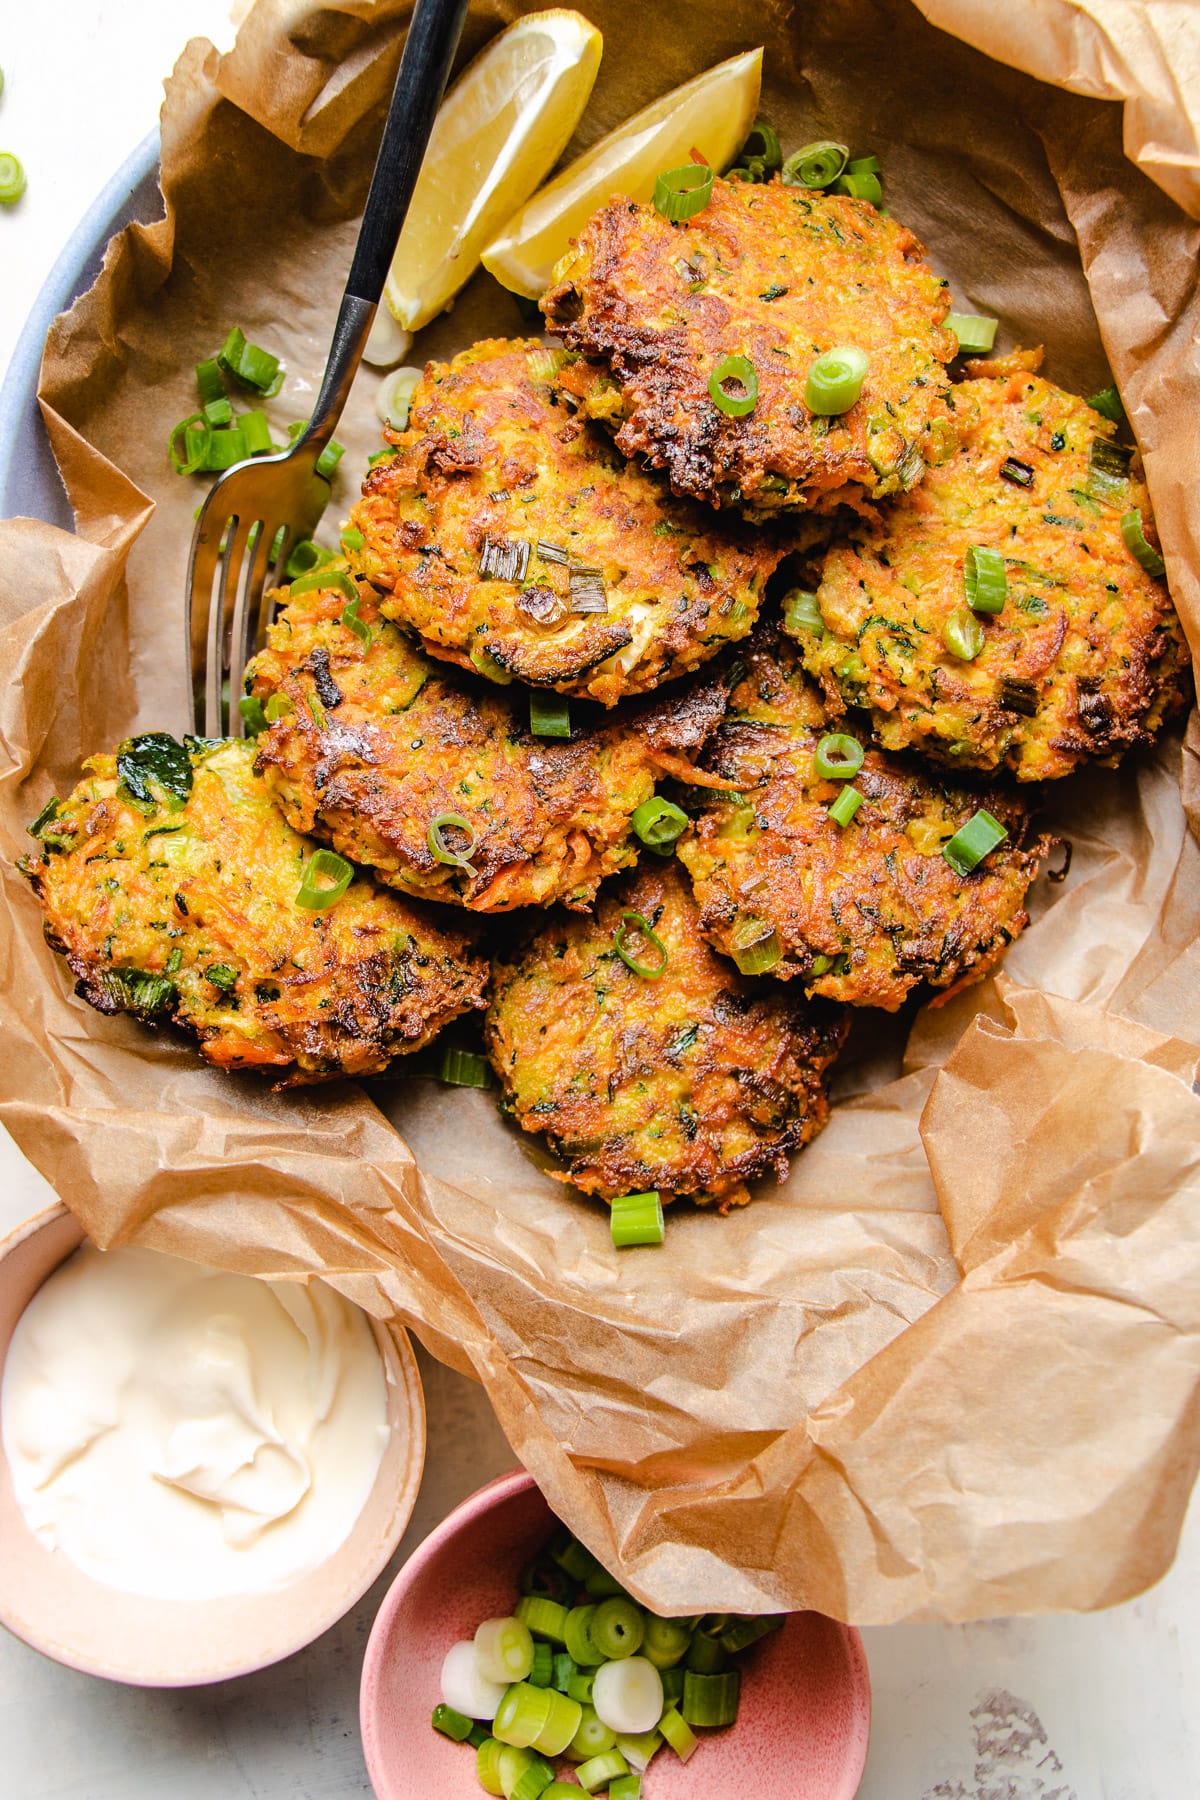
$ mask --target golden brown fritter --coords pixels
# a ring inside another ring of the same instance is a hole
[[[952,442],[945,365],[956,353],[957,341],[944,325],[949,298],[913,234],[863,201],[783,186],[717,181],[709,204],[689,221],[673,225],[648,206],[617,198],[590,220],[542,303],[547,320],[588,361],[563,368],[559,383],[587,415],[612,425],[619,449],[667,472],[673,490],[762,519],[785,510],[831,505],[852,495],[883,496],[911,487]],[[808,373],[816,357],[847,344],[869,353],[870,364],[860,399],[841,417],[813,416],[804,401]],[[725,417],[709,394],[709,379],[731,355],[752,361],[759,393],[754,409],[743,417]]]
[[[354,569],[387,592],[382,611],[420,634],[428,651],[503,683],[511,678],[611,704],[684,674],[751,629],[765,583],[784,550],[765,534],[721,530],[702,509],[673,499],[662,484],[614,454],[611,444],[556,400],[552,371],[563,356],[538,341],[488,340],[443,364],[431,364],[415,395],[407,432],[392,438],[398,452],[372,469],[350,520],[365,542],[351,553]]]
[[[375,600],[360,596],[357,633],[342,621],[348,598],[332,585],[293,598],[270,628],[269,646],[247,669],[247,685],[256,698],[286,712],[259,741],[258,768],[295,829],[326,837],[343,855],[371,867],[379,880],[405,892],[489,912],[561,901],[575,909],[590,905],[600,881],[635,860],[631,815],[653,793],[657,771],[682,772],[724,711],[723,684],[689,684],[663,698],[624,710],[620,720],[575,717],[571,739],[534,738],[529,732],[529,697],[525,689],[502,692],[431,664],[396,627],[380,619]],[[452,814],[466,823],[443,832],[448,848],[465,855],[469,868],[436,860],[430,840],[431,823]]]
[[[1023,899],[1051,840],[1029,838],[1027,809],[1015,796],[993,787],[976,791],[951,786],[912,761],[870,750],[852,783],[864,801],[844,829],[828,813],[845,782],[821,778],[814,766],[814,753],[828,730],[818,692],[805,677],[795,648],[774,629],[761,627],[738,657],[746,672],[731,694],[729,713],[703,759],[742,799],[695,795],[703,807],[676,848],[692,878],[703,932],[718,950],[784,979],[798,978],[807,992],[855,1005],[896,1010],[914,987],[957,988],[983,978],[1028,921]],[[983,806],[1007,829],[1009,838],[968,876],[958,875],[942,855],[943,845]]]
[[[1130,746],[1147,742],[1183,697],[1188,651],[1164,581],[1145,572],[1122,540],[1121,516],[1136,506],[1152,538],[1149,498],[1136,461],[1108,495],[1089,473],[1091,445],[1111,443],[1115,428],[1085,403],[1034,374],[1041,352],[1026,352],[997,364],[977,363],[953,394],[963,440],[957,452],[874,522],[856,522],[826,557],[818,597],[824,630],[798,630],[807,668],[822,681],[831,715],[865,707],[881,743],[890,749],[912,747],[962,767],[1013,770],[1021,781],[1058,778],[1089,759],[1112,763]],[[1000,614],[980,617],[984,648],[974,660],[961,660],[942,636],[948,618],[965,605],[964,560],[971,546],[991,547],[1004,555],[1008,598]]]
[[[768,983],[749,981],[711,951],[699,933],[697,912],[682,872],[672,861],[645,866],[601,894],[594,918],[559,919],[539,932],[520,956],[495,966],[487,1029],[490,1056],[506,1090],[508,1108],[526,1130],[544,1134],[569,1167],[557,1178],[609,1199],[628,1192],[658,1189],[664,1200],[682,1194],[727,1205],[749,1198],[743,1183],[773,1168],[783,1180],[789,1153],[807,1143],[824,1125],[828,1108],[821,1079],[844,1037],[844,1015]],[[626,951],[648,969],[667,963],[657,979],[636,972],[620,957],[616,940],[624,921]],[[647,938],[630,914],[638,915],[659,942]]]
[[[285,1076],[284,1085],[377,1073],[395,1057],[421,1048],[450,1020],[482,1004],[487,968],[464,934],[443,930],[424,911],[355,878],[337,902],[317,911],[296,904],[316,844],[291,831],[253,770],[254,746],[244,741],[175,740],[155,732],[87,761],[85,778],[65,801],[51,803],[34,825],[43,853],[22,865],[46,914],[44,933],[78,978],[77,992],[103,1013],[128,1012],[149,1023],[175,1023],[198,1035],[203,1056],[218,1067],[267,1069]]]

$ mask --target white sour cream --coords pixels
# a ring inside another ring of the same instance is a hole
[[[99,1582],[125,1592],[184,1601],[272,1589],[324,1560],[344,1542],[366,1502],[381,1460],[388,1432],[385,1375],[367,1317],[326,1285],[257,1281],[133,1246],[105,1253],[85,1244],[43,1284],[18,1322],[7,1354],[0,1396],[0,1428],[17,1499],[31,1531]]]

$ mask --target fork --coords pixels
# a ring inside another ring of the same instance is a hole
[[[418,0],[408,32],[318,398],[307,428],[285,451],[234,465],[214,484],[198,515],[189,558],[185,629],[191,676],[191,710],[196,733],[211,738],[245,733],[237,702],[248,657],[265,644],[271,609],[265,594],[280,583],[293,546],[313,533],[329,499],[329,486],[315,469],[343,410],[377,310],[399,234],[406,216],[462,28],[468,0]]]

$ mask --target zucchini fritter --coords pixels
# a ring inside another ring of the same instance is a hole
[[[539,739],[530,735],[527,691],[502,692],[431,664],[396,627],[379,619],[375,601],[361,596],[356,631],[342,621],[347,598],[331,586],[293,598],[269,630],[269,646],[248,666],[247,683],[255,697],[289,709],[259,741],[258,768],[295,829],[318,834],[394,889],[487,912],[561,901],[573,908],[588,907],[601,880],[635,860],[631,815],[653,792],[657,770],[679,771],[724,713],[725,691],[721,684],[695,684],[596,724],[575,723],[570,739]],[[431,822],[453,816],[464,822],[444,835],[465,862],[438,861],[430,840]]]
[[[677,849],[693,880],[703,933],[718,950],[736,958],[749,952],[777,978],[799,978],[807,993],[893,1011],[921,981],[938,988],[961,987],[984,977],[1028,921],[1022,902],[1051,840],[1028,840],[1028,811],[1016,797],[994,788],[976,792],[948,785],[913,762],[871,750],[852,782],[864,800],[844,829],[827,812],[844,784],[817,775],[813,756],[827,728],[818,693],[803,674],[795,648],[775,630],[761,627],[739,658],[747,671],[730,696],[730,714],[711,742],[704,763],[744,799],[708,798]],[[954,872],[941,850],[982,804],[1007,828],[1009,838],[966,877]]]
[[[944,325],[949,298],[913,234],[863,201],[772,184],[717,181],[708,206],[684,223],[671,224],[651,207],[616,198],[590,220],[541,305],[570,348],[590,360],[563,368],[559,383],[587,415],[612,425],[619,449],[667,471],[672,490],[762,519],[785,510],[830,505],[852,494],[880,496],[910,488],[952,441],[945,364],[956,354],[957,341]],[[846,344],[867,351],[871,361],[860,398],[843,416],[816,416],[804,404],[807,375],[817,356]],[[749,358],[757,377],[757,402],[744,417],[725,416],[709,394],[709,379],[729,356]]]
[[[77,993],[103,1013],[128,1012],[149,1023],[173,1022],[197,1034],[203,1056],[217,1067],[269,1069],[285,1075],[284,1086],[379,1072],[396,1056],[422,1048],[448,1021],[482,1004],[487,966],[463,934],[444,930],[419,909],[358,878],[325,910],[306,910],[295,899],[316,846],[288,827],[253,768],[254,746],[243,741],[174,740],[156,732],[86,762],[86,777],[66,800],[50,805],[35,824],[43,855],[22,865],[46,914],[44,934],[78,978]]]
[[[601,895],[594,918],[559,919],[539,932],[520,956],[495,966],[487,1027],[489,1054],[506,1090],[508,1108],[526,1131],[543,1133],[570,1167],[556,1178],[609,1199],[630,1191],[659,1190],[664,1200],[682,1194],[727,1205],[748,1199],[744,1182],[771,1169],[784,1178],[789,1152],[808,1142],[824,1125],[828,1109],[821,1078],[845,1036],[844,1014],[819,1003],[814,1008],[776,985],[748,980],[710,950],[699,933],[697,912],[681,870],[673,862],[643,867]],[[667,964],[657,979],[636,972],[620,957],[616,940],[624,920],[626,950],[646,968],[658,967],[661,946]],[[646,938],[629,914],[639,914],[659,942]]]
[[[558,402],[552,372],[563,356],[538,341],[488,340],[441,364],[430,364],[414,399],[407,432],[393,437],[398,453],[371,470],[350,520],[365,542],[351,553],[354,570],[387,591],[382,611],[419,634],[428,651],[504,683],[511,678],[612,704],[688,671],[752,628],[764,585],[784,550],[766,535],[721,530],[701,508],[673,499],[662,484],[614,454],[611,444]]]
[[[1114,763],[1128,747],[1148,741],[1183,697],[1188,651],[1164,581],[1146,573],[1123,542],[1120,517],[1136,506],[1150,528],[1150,501],[1135,458],[1126,480],[1088,480],[1091,445],[1110,442],[1116,428],[1085,403],[1034,374],[1041,352],[1024,352],[1001,363],[975,363],[954,394],[962,441],[955,454],[871,524],[857,520],[826,556],[818,596],[824,632],[799,631],[807,668],[822,681],[831,715],[866,707],[881,743],[890,749],[912,747],[961,767],[1013,770],[1021,781],[1062,777],[1086,760]],[[1005,557],[1008,595],[1001,613],[979,617],[984,647],[974,661],[957,658],[942,639],[948,618],[964,606],[964,560],[971,546],[993,547]]]

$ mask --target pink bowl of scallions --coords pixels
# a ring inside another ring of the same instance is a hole
[[[789,1800],[852,1800],[866,1759],[870,1706],[866,1665],[858,1632],[813,1612],[756,1616],[717,1611],[666,1619],[641,1606],[551,1512],[530,1476],[520,1471],[490,1484],[461,1504],[409,1559],[386,1596],[369,1639],[361,1690],[361,1724],[369,1775],[378,1800],[466,1800],[488,1793],[509,1800],[581,1800],[587,1793],[613,1800],[741,1800],[754,1792],[786,1794]]]

